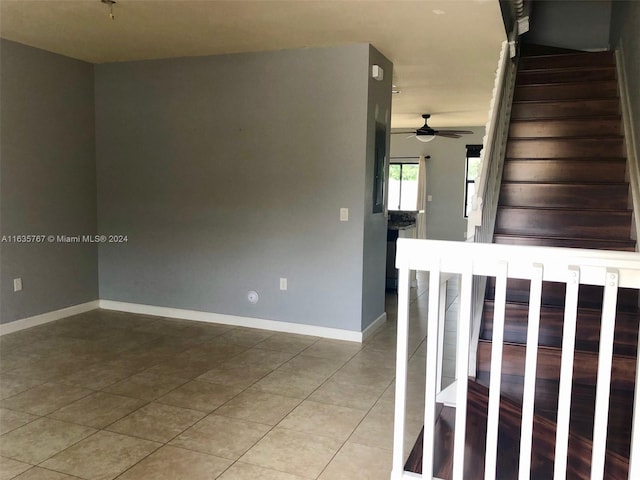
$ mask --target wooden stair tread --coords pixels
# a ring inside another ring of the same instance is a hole
[[[621,111],[618,98],[608,98],[606,99],[566,100],[560,100],[533,102],[521,102],[512,104],[511,118],[516,119],[547,119],[580,118],[587,116],[598,116],[617,115]]]
[[[604,115],[596,114],[587,114],[583,115],[566,115],[550,116],[546,117],[542,116],[534,117],[513,117],[511,121],[512,123],[519,122],[553,121],[576,121],[581,120],[588,121],[593,119],[612,118],[619,117],[619,114],[608,114]]]
[[[576,81],[563,82],[549,83],[543,83],[535,84],[537,83],[532,83],[524,85],[518,85],[514,87],[516,88],[540,87],[561,86],[573,86],[588,85],[592,86],[596,84],[617,84],[616,80],[578,80]]]
[[[542,291],[542,305],[549,306],[564,307],[566,284],[558,282],[550,282],[544,281]],[[602,307],[603,291],[603,286],[587,285],[581,285],[579,291],[578,308],[595,308],[599,309]],[[529,303],[530,283],[528,280],[510,278],[507,283],[507,301],[517,303]],[[619,288],[618,293],[617,306],[619,311],[634,313],[639,313],[638,302],[638,291],[633,289],[623,288]],[[488,277],[485,299],[490,300],[494,300],[495,290],[495,277]]]
[[[620,136],[622,133],[622,124],[620,118],[615,116],[597,116],[581,117],[563,118],[557,118],[549,120],[543,120],[536,118],[514,118],[509,127],[508,139],[535,138],[563,138],[586,137],[591,138],[595,136]]]
[[[610,162],[626,163],[626,157],[613,155],[605,157],[562,157],[558,158],[554,157],[505,157],[505,162],[529,160],[533,161],[562,162],[581,162],[579,163],[587,162],[591,163]]]
[[[575,64],[588,64],[615,65],[615,57],[612,51],[596,52],[580,52],[576,51],[554,52],[547,52],[536,54],[527,54],[527,46],[523,45],[521,50],[520,69],[525,71],[533,65],[541,65],[545,66]],[[540,47],[538,48],[548,50],[550,47]]]
[[[526,68],[526,67],[518,69],[518,73],[522,73],[526,74],[531,73],[545,72],[545,73],[549,72],[582,71],[605,70],[610,70],[615,71],[616,69],[615,65],[574,65],[572,66],[558,66],[548,67]]]
[[[558,47],[525,42],[527,38],[526,36],[522,38],[524,40],[520,45],[520,54],[521,60],[526,58],[547,57],[570,54],[581,54],[585,52],[581,50]]]
[[[510,123],[510,131],[515,127],[522,128],[550,122],[555,126],[564,126],[571,125],[585,129],[591,126],[598,126],[610,124],[621,126],[621,115],[611,114],[613,115],[585,115],[566,117],[555,117],[550,119],[538,118],[513,118]],[[572,138],[572,136],[556,132],[554,137],[541,137],[544,138],[556,138],[567,137]],[[622,129],[612,134],[606,133],[601,136],[606,136],[610,135],[623,137]],[[582,135],[590,139],[592,135]]]
[[[512,102],[512,104],[517,105],[525,105],[548,104],[550,103],[562,105],[569,103],[579,103],[583,104],[598,103],[608,104],[613,103],[618,103],[620,99],[616,98],[578,98],[574,97],[572,98],[566,98],[551,100],[517,100]],[[607,113],[609,114],[595,114],[598,116],[603,116],[614,115],[616,114]]]
[[[571,139],[557,138],[543,138],[537,139],[517,138],[511,139],[507,142],[506,149],[506,156],[510,158],[523,158],[527,159],[542,158],[579,158],[582,156],[588,155],[594,158],[615,156],[616,157],[624,157],[626,153],[624,139],[619,137],[600,137],[595,139],[585,138]]]
[[[621,251],[636,251],[636,242],[633,240],[590,239],[575,237],[549,237],[528,235],[494,234],[494,243],[507,244],[558,247],[591,249]]]
[[[544,88],[556,86],[574,86],[587,85],[592,86],[596,84],[615,84],[617,87],[617,82],[614,80],[584,80],[582,81],[556,82],[557,83],[532,83],[524,85],[518,85],[514,87],[517,89],[523,89],[531,87],[537,87]]]
[[[521,105],[531,105],[542,104],[555,103],[560,104],[582,102],[609,102],[620,101],[617,97],[613,98],[609,97],[597,98],[587,97],[589,98],[571,97],[572,98],[548,99],[522,100],[513,100],[512,104]],[[531,85],[523,85],[516,88],[529,87]],[[616,116],[614,115],[592,115],[595,116]]]
[[[632,391],[635,383],[635,356],[626,354],[614,354],[611,384],[613,388]],[[574,361],[574,383],[594,386],[596,381],[597,363],[598,352],[580,350],[576,349]],[[538,345],[538,377],[549,380],[559,379],[561,347]],[[503,347],[503,357],[508,356],[519,361],[515,362],[506,362],[503,366],[503,375],[524,376],[524,354],[519,354],[525,350],[526,345],[519,343],[505,341]],[[492,341],[480,338],[478,352],[478,365],[490,366],[491,347]],[[481,369],[488,372],[490,369]]]
[[[566,238],[575,237],[593,240],[603,240],[610,239],[618,241],[625,241],[630,238],[627,232],[631,229],[633,211],[624,209],[579,209],[568,207],[524,206],[505,205],[499,204],[497,208],[502,215],[496,222],[494,229],[494,234],[506,235],[539,236],[547,238]]]
[[[600,142],[604,140],[611,140],[624,141],[624,135],[606,134],[602,135],[591,135],[587,136],[583,135],[568,135],[549,137],[508,137],[508,141],[525,142],[537,142],[566,141],[583,141]],[[539,119],[535,119],[532,121],[536,121]]]
[[[590,183],[583,181],[566,181],[560,182],[542,181],[538,181],[526,180],[524,181],[509,181],[503,182],[503,184],[518,185],[552,185],[559,186],[563,185],[572,186],[577,186],[592,187],[601,185],[606,186],[621,186],[628,187],[628,184],[626,182],[618,181],[617,182],[613,181],[595,182]]]
[[[555,100],[575,98],[619,98],[618,86],[616,80],[596,80],[589,82],[574,82],[537,84],[533,83],[521,84],[515,87],[513,101],[534,100]]]
[[[601,159],[579,159],[566,157],[553,159],[545,158],[506,158],[503,168],[503,181],[520,181],[553,182],[562,183],[576,181],[597,184],[601,182],[625,182],[626,166],[626,160],[621,158],[605,157]]]
[[[565,120],[586,122],[596,120],[621,120],[621,114],[608,114],[606,115],[586,115],[575,118],[576,117],[572,117],[565,119],[559,118],[553,120],[557,121],[561,121]],[[540,121],[539,119],[521,118],[513,118],[510,123],[520,123],[535,122]]]
[[[560,182],[545,182],[535,183],[513,182],[503,182],[500,190],[499,201],[499,206],[530,208],[574,209],[580,207],[581,211],[615,211],[628,209],[629,186],[625,184],[575,184]]]
[[[616,80],[617,76],[617,72],[615,68],[607,67],[575,67],[573,68],[534,69],[518,72],[516,79],[516,86],[536,84],[544,84],[571,83],[597,81]]]
[[[598,309],[590,308],[579,308],[578,313],[576,339],[576,350],[590,352],[597,352],[599,347],[601,313]],[[619,355],[634,356],[637,348],[638,328],[640,321],[640,315],[632,312],[618,312],[616,316],[616,328],[614,340],[614,352]],[[556,306],[544,305],[541,309],[539,342],[541,346],[561,348],[564,317],[564,308]],[[505,307],[505,322],[504,337],[505,341],[511,344],[526,344],[528,321],[528,305],[523,303],[508,302]],[[494,302],[490,300],[485,300],[480,338],[486,341],[491,341],[493,332],[493,322]]]
[[[528,210],[551,211],[555,211],[580,213],[584,212],[601,214],[602,213],[609,213],[613,214],[617,213],[621,213],[625,215],[630,215],[633,211],[627,208],[623,209],[587,209],[575,208],[553,207],[540,207],[518,206],[499,206],[498,208],[510,209],[517,210]]]

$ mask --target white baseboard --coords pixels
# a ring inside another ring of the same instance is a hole
[[[379,318],[364,332],[353,331],[310,325],[247,317],[164,307],[105,300],[100,300],[99,307],[108,310],[113,310],[148,315],[205,322],[212,323],[253,328],[282,332],[315,336],[326,338],[358,342],[362,342],[365,337],[367,330],[386,319],[386,313],[383,319]]]
[[[4,324],[0,324],[0,336],[47,323],[70,316],[82,313],[99,308],[99,300],[95,300],[81,304],[76,305],[30,317],[25,318]]]
[[[362,332],[310,325],[214,313],[130,303],[104,300],[93,301],[22,319],[5,324],[0,324],[0,336],[43,324],[99,308],[132,313],[213,323],[228,325],[315,336],[361,343],[376,332],[386,321],[386,312],[381,315]]]
[[[362,333],[362,342],[363,342],[373,335],[385,323],[387,319],[387,313],[383,312],[378,318],[367,327],[365,329]]]

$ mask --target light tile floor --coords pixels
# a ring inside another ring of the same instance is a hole
[[[396,297],[387,295],[388,322],[363,345],[313,337],[98,310],[0,337],[0,480],[60,480],[69,479],[106,480],[177,479],[206,480],[388,479],[390,474],[393,424],[396,324]],[[421,428],[423,411],[427,281],[420,281],[417,289],[412,289],[407,437],[404,448],[407,454]],[[453,345],[455,337],[455,322],[448,322],[446,344]],[[445,384],[451,381],[451,359],[446,366]],[[453,288],[448,295],[449,303],[457,296]]]

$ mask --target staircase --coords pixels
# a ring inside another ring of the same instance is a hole
[[[631,239],[632,215],[626,171],[625,149],[613,52],[569,53],[523,57],[519,63],[494,234],[494,243],[503,244],[625,251],[636,251],[636,241]],[[568,479],[590,479],[590,467],[603,287],[581,285],[579,294],[571,408],[568,466]],[[531,478],[552,478],[564,313],[565,283],[543,282],[539,339]],[[606,479],[626,479],[629,459],[639,320],[638,290],[620,289],[618,294],[605,470]],[[528,315],[529,281],[509,279],[507,286],[500,410],[498,479],[517,478],[518,456]],[[469,381],[467,404],[466,466],[464,478],[483,478],[484,447],[492,345],[495,279],[488,278],[478,349],[476,379]],[[451,409],[444,407],[439,412],[436,428],[436,444],[444,444],[435,455],[434,474],[441,478],[451,478],[450,447],[454,424]],[[422,442],[419,438],[406,466],[408,471],[421,472]]]
[[[494,237],[494,243],[631,251],[635,251],[635,241],[630,238],[632,212],[629,208],[629,186],[625,179],[625,147],[617,88],[614,52],[600,52],[523,57],[519,64]],[[637,292],[621,290],[618,297],[611,392],[611,405],[607,449],[618,458],[629,458],[630,431],[639,319]],[[580,290],[570,429],[574,439],[592,441],[600,322],[603,288],[583,286]],[[538,416],[552,422],[556,421],[563,320],[564,285],[545,282],[543,286],[535,412]],[[522,399],[529,285],[527,281],[510,280],[507,295],[502,393],[507,398],[521,405]],[[488,283],[477,359],[477,382],[488,386],[491,351],[494,281]],[[588,479],[588,467],[583,477]]]

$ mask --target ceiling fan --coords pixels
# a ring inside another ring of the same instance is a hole
[[[462,135],[467,134],[473,134],[473,131],[463,130],[436,130],[432,128],[428,125],[428,120],[431,115],[429,114],[423,114],[422,117],[425,121],[424,125],[416,130],[414,135],[406,138],[409,138],[415,136],[418,140],[424,142],[428,142],[432,140],[437,136],[449,138],[461,138]]]

